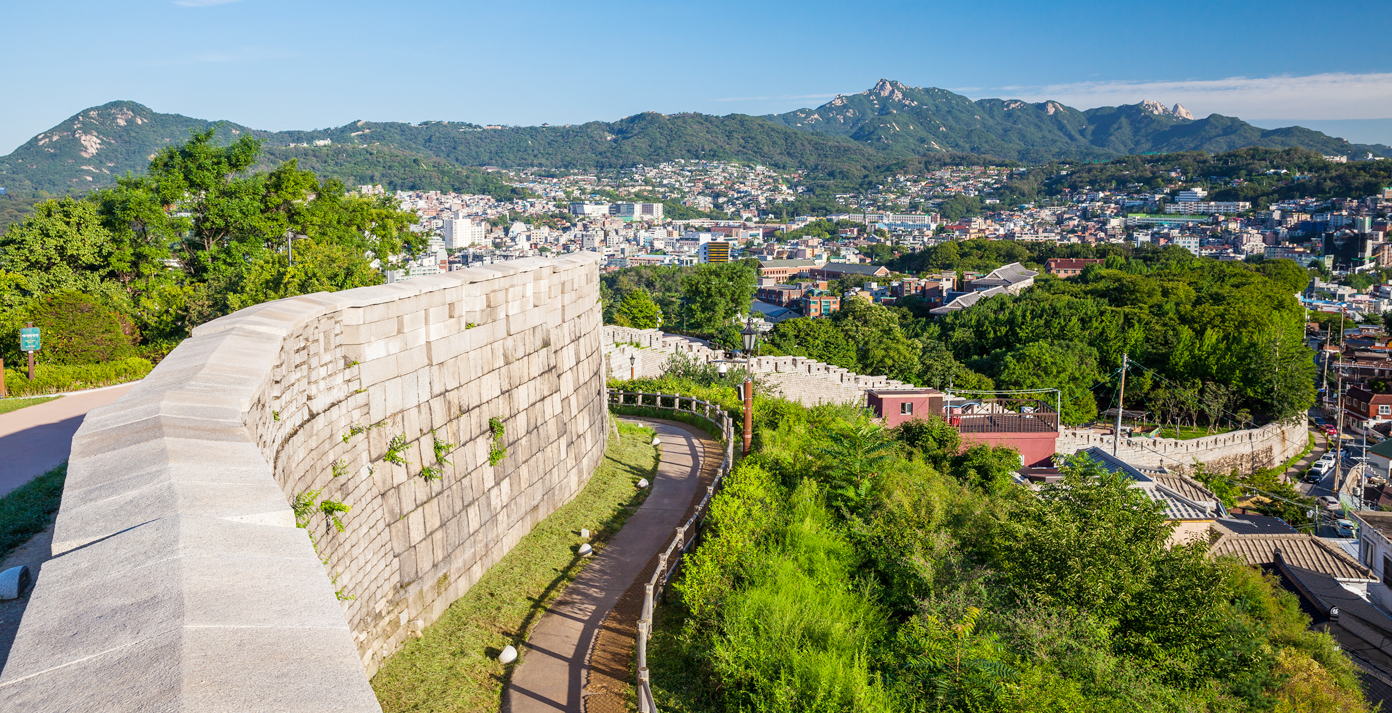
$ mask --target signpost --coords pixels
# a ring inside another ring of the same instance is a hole
[[[26,328],[21,328],[20,333],[20,349],[28,353],[28,379],[32,382],[34,379],[34,352],[41,349],[40,329],[34,327],[31,321]]]

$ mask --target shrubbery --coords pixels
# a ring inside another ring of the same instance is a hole
[[[741,461],[712,504],[704,541],[687,559],[674,589],[678,619],[667,617],[648,654],[660,710],[817,711],[1365,711],[1354,668],[1328,635],[1312,631],[1294,596],[1239,560],[1210,558],[1206,544],[1170,545],[1163,512],[1126,481],[1081,458],[1068,462],[1065,482],[1033,493],[1010,480],[1019,460],[1010,449],[960,443],[941,420],[918,421],[886,431],[852,406],[809,407],[764,397],[756,402],[755,451]],[[710,381],[668,377],[643,384],[646,391],[693,393],[733,405],[733,390]]]
[[[71,365],[54,365],[36,364],[34,381],[27,380],[27,369],[12,369],[7,366],[5,370],[5,383],[10,396],[29,396],[95,388],[128,382],[142,378],[150,372],[153,366],[149,361],[138,357],[130,357],[120,361],[97,364]]]

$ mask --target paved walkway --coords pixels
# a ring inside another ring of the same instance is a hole
[[[699,487],[703,453],[719,455],[720,445],[696,428],[673,421],[641,419],[642,424],[654,429],[662,440],[661,461],[649,496],[623,527],[582,571],[543,616],[521,652],[522,662],[515,668],[504,696],[504,712],[523,713],[564,711],[582,713],[584,697],[594,692],[584,690],[590,667],[589,654],[610,611],[663,547],[669,543],[676,528],[687,514]]]
[[[62,462],[70,454],[72,437],[90,410],[113,403],[133,387],[133,383],[107,388],[69,394],[55,400],[0,415],[0,496],[5,494]]]

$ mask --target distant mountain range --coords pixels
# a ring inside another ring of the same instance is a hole
[[[235,124],[157,113],[135,102],[120,101],[84,110],[0,158],[0,186],[13,191],[70,192],[108,184],[127,171],[141,171],[158,148],[187,139],[190,132],[217,125],[224,142],[248,133],[266,140],[267,163],[293,157],[349,184],[381,183],[392,188],[453,190],[480,183],[478,166],[573,169],[606,169],[678,159],[732,160],[756,162],[782,169],[798,168],[830,174],[846,169],[863,170],[913,157],[953,153],[976,154],[1023,162],[1106,160],[1122,155],[1196,150],[1216,153],[1251,146],[1274,148],[1302,147],[1330,155],[1392,157],[1392,146],[1356,144],[1297,126],[1264,131],[1236,118],[1214,115],[1198,120],[1177,103],[1171,110],[1156,101],[1081,111],[1053,101],[1033,103],[996,99],[974,100],[942,89],[913,87],[883,79],[868,91],[838,97],[820,107],[767,116],[644,113],[616,121],[557,126],[495,127],[456,122],[382,123],[361,121],[327,130],[266,132]]]

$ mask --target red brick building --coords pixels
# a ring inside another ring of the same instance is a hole
[[[1051,258],[1046,261],[1045,271],[1049,274],[1064,278],[1080,274],[1089,265],[1103,263],[1102,259]]]

